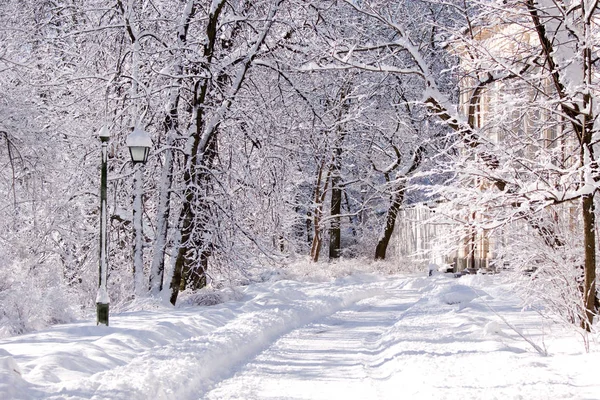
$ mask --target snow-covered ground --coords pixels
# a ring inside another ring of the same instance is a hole
[[[326,282],[305,282],[279,280],[255,284],[225,293],[229,300],[213,306],[156,307],[154,311],[134,311],[111,315],[111,327],[97,327],[92,320],[58,326],[42,332],[0,340],[0,399],[418,399],[600,399],[600,354],[591,336],[591,352],[586,354],[581,334],[544,322],[537,312],[522,309],[519,301],[497,276],[467,276],[457,279],[442,275],[430,277],[410,275],[388,277],[357,275]]]

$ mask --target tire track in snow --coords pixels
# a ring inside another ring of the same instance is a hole
[[[381,344],[382,338],[413,306],[420,302],[421,296],[416,290],[404,289],[405,281],[386,293],[360,301],[310,324],[294,330],[283,336],[242,368],[236,376],[222,382],[203,398],[208,400],[225,399],[287,399],[380,398],[378,381],[382,379],[379,369],[373,367],[385,349]]]

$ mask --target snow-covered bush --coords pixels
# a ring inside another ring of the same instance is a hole
[[[76,314],[70,302],[70,296],[57,275],[55,270],[47,269],[43,265],[26,273],[23,269],[13,265],[13,273],[9,275],[5,269],[0,272],[0,305],[0,337],[11,336],[45,328],[54,324],[72,321]]]
[[[517,291],[525,302],[526,306],[535,308],[545,316],[572,325],[579,326],[584,314],[584,306],[582,301],[583,251],[579,234],[581,227],[577,221],[571,218],[569,213],[545,212],[544,214],[548,230],[553,232],[560,238],[559,245],[550,246],[547,239],[543,237],[524,221],[515,222],[496,232],[498,241],[504,242],[497,254],[498,259],[507,266],[506,277],[515,284]],[[550,214],[554,218],[547,218]]]

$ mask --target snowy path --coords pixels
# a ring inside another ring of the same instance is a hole
[[[458,280],[442,276],[430,278],[419,276],[392,277],[354,276],[330,282],[312,283],[283,280],[251,285],[232,295],[229,301],[209,307],[160,308],[154,311],[130,312],[112,316],[111,327],[96,327],[89,321],[59,326],[43,332],[0,340],[0,399],[84,399],[139,400],[298,399],[338,399],[351,400],[380,399],[600,399],[600,386],[596,374],[600,367],[600,355],[595,348],[587,355],[576,333],[541,324],[536,312],[520,310],[518,299],[494,277],[464,277]],[[530,339],[549,348],[550,357],[543,357],[501,320],[500,315]]]
[[[270,398],[301,399],[328,399],[337,398],[370,399],[384,398],[386,393],[379,393],[379,380],[386,379],[378,365],[381,352],[381,339],[384,333],[392,327],[403,313],[417,302],[420,297],[416,291],[403,291],[400,296],[379,296],[363,300],[347,308],[309,325],[293,331],[279,339],[269,348],[244,367],[237,376],[224,382],[206,396],[207,399],[265,399]]]
[[[583,381],[593,382],[594,378],[583,364],[575,365],[568,357],[546,358],[538,354],[523,340],[490,312],[489,305],[497,308],[508,318],[519,316],[520,327],[537,324],[535,313],[523,316],[519,308],[496,302],[489,296],[482,304],[476,299],[486,294],[461,285],[437,286],[429,298],[431,287],[425,279],[388,287],[386,294],[363,300],[343,310],[287,334],[242,368],[237,375],[222,382],[204,397],[208,400],[229,399],[486,399],[600,399],[600,387],[586,388]],[[536,333],[528,332],[532,340],[542,340]],[[597,367],[600,363],[596,354],[592,361]],[[565,371],[565,360],[572,369]]]

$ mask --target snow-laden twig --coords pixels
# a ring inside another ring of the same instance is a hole
[[[549,355],[545,345],[542,340],[542,348],[531,339],[526,336],[522,333],[503,316],[496,311],[493,307],[482,298],[481,299],[486,307],[499,318],[513,331],[524,340],[532,347],[541,355],[545,357]]]
[[[484,302],[488,308],[508,326],[512,330],[524,340],[531,346],[541,355],[545,357],[548,356],[548,353],[545,345],[542,340],[542,348],[538,345],[529,338],[520,332],[517,328],[507,321],[507,319],[495,310],[488,304]]]

